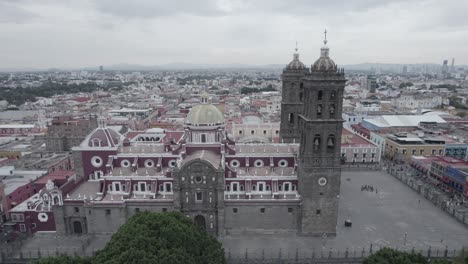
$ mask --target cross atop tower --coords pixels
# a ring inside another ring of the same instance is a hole
[[[296,45],[295,50],[297,54],[298,48],[298,42],[296,40]]]
[[[327,30],[325,28],[324,35],[324,43],[326,46],[327,42],[327,37],[326,39],[327,34]]]

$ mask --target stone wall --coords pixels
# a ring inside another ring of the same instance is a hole
[[[298,230],[298,221],[300,217],[300,209],[298,201],[283,202],[275,201],[270,202],[225,202],[225,209],[224,226],[226,235],[253,234],[296,234]]]

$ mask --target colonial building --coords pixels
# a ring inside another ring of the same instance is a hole
[[[77,118],[70,116],[60,116],[54,118],[48,128],[46,136],[46,150],[50,152],[58,152],[69,151],[72,147],[77,146],[82,142],[87,135],[97,127],[97,120],[95,116],[83,117]]]
[[[285,141],[292,142],[295,138],[297,143],[276,143],[254,144],[237,143],[229,137],[225,129],[225,119],[221,111],[203,98],[202,103],[192,108],[184,123],[184,130],[180,133],[166,132],[150,135],[151,131],[145,131],[145,138],[158,137],[158,141],[131,140],[108,128],[102,123],[77,147],[73,148],[79,185],[64,197],[63,204],[54,207],[56,227],[59,234],[104,233],[113,233],[134,214],[141,211],[180,211],[212,235],[247,234],[296,234],[310,236],[335,235],[336,228],[340,182],[340,150],[342,121],[341,116],[343,90],[345,81],[344,74],[328,56],[328,46],[323,46],[320,57],[308,71],[299,60],[296,52],[293,62],[287,66],[283,80],[291,90],[283,104],[282,115],[287,120],[290,130],[282,130]]]

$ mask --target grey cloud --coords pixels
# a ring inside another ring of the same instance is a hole
[[[12,1],[2,1],[4,2],[0,2],[0,23],[19,23],[17,24],[28,22],[38,17],[39,16],[35,14],[27,10],[26,10]]]
[[[181,14],[212,17],[213,16],[219,16],[256,13],[265,13],[306,16],[325,12],[329,12],[330,16],[334,16],[344,12],[360,12],[394,3],[403,3],[407,0],[355,0],[351,1],[335,0],[329,0],[325,1],[321,0],[169,0],[135,0],[131,1],[121,0],[98,0],[94,2],[95,7],[101,12],[124,18],[153,18]]]
[[[135,0],[131,1],[123,0],[99,0],[94,2],[95,7],[101,12],[124,18],[150,18],[182,14],[202,16],[219,16],[224,15],[224,11],[219,7],[216,0],[207,0],[203,1],[191,0]]]

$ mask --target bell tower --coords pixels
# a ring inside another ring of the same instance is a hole
[[[302,78],[308,74],[308,70],[305,66],[299,59],[299,55],[297,45],[296,43],[295,53],[293,55],[293,60],[287,65],[282,74],[282,90],[281,113],[280,136],[282,142],[289,143],[295,142],[298,143],[300,138],[299,125],[299,116],[302,112],[303,106],[304,92],[303,87]]]
[[[298,174],[299,182],[298,189],[302,199],[301,234],[307,236],[335,235],[338,213],[338,202],[339,198],[341,169],[340,164],[340,154],[342,126],[342,104],[344,88],[346,80],[343,69],[339,69],[329,56],[325,31],[324,45],[321,49],[321,56],[311,67],[311,73],[302,79],[304,90],[304,107],[300,119],[301,136],[299,156],[299,169]]]

